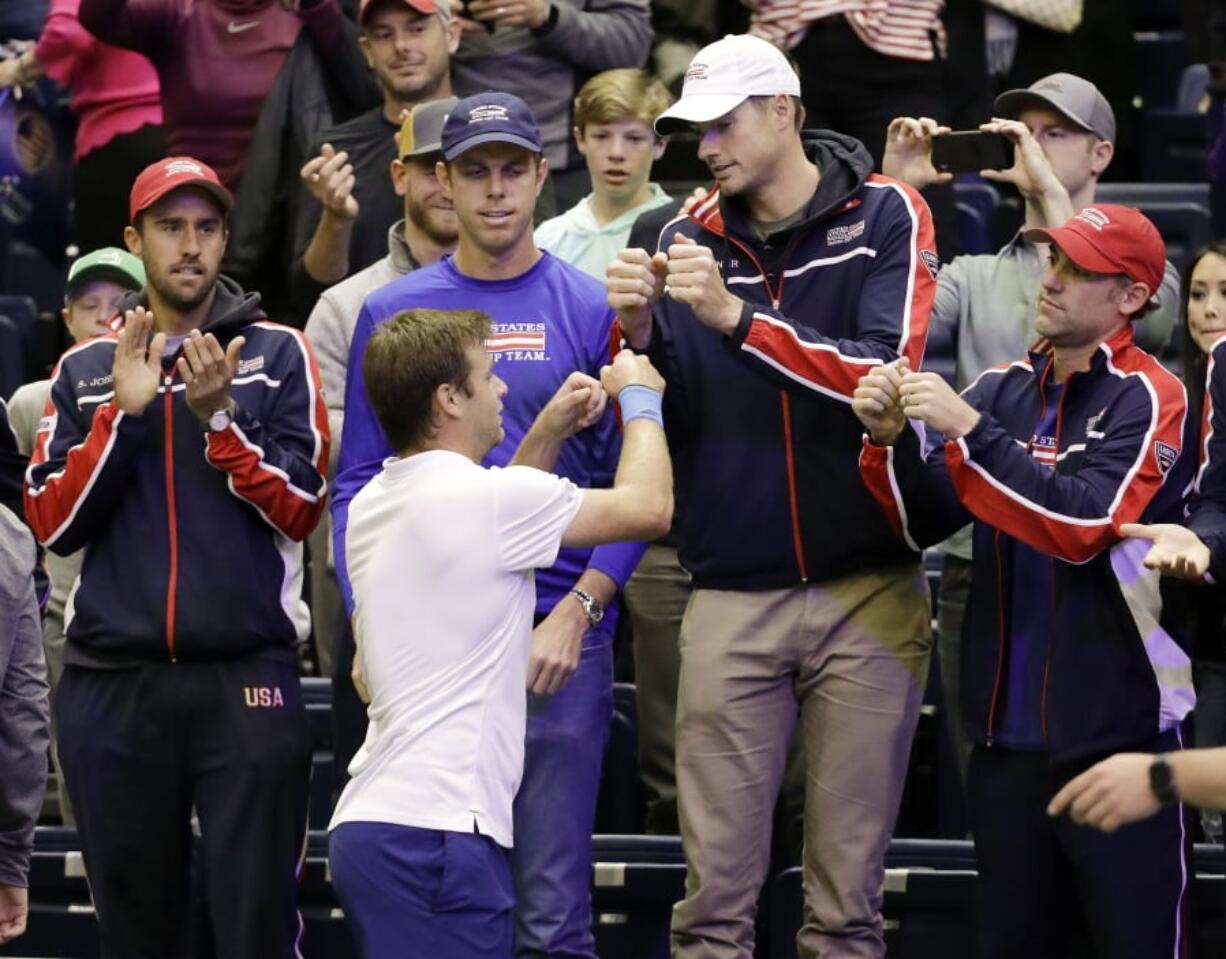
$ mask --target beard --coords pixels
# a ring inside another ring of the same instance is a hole
[[[213,291],[216,285],[217,277],[216,272],[211,275],[205,274],[204,281],[197,292],[189,295],[184,295],[169,282],[169,277],[154,276],[151,272],[148,276],[148,282],[156,291],[161,300],[175,310],[182,313],[187,313],[201,305]]]
[[[441,247],[455,246],[458,238],[458,229],[454,214],[446,219],[446,224],[439,222],[445,219],[438,212],[427,210],[411,200],[406,205],[406,215],[410,222],[433,243]]]

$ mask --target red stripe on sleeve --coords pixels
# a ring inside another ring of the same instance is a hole
[[[96,408],[89,432],[83,441],[69,450],[64,467],[36,486],[32,481],[35,470],[48,461],[48,448],[55,430],[39,431],[24,489],[24,503],[27,517],[40,542],[46,545],[52,544],[72,520],[104,464],[114,440],[114,427],[122,413],[112,401]],[[44,415],[54,414],[53,402],[49,397]]]
[[[876,446],[866,436],[862,442],[862,447],[859,458],[860,471],[865,486],[881,508],[892,530],[899,540],[915,548],[909,541],[904,531],[904,523],[889,475],[889,448]]]

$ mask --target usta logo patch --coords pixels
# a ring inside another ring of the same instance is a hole
[[[1178,449],[1162,441],[1155,441],[1154,448],[1154,453],[1156,462],[1161,473],[1165,475],[1174,464],[1179,454]]]

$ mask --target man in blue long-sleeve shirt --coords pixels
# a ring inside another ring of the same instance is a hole
[[[509,94],[487,93],[462,100],[453,110],[443,131],[441,179],[453,198],[460,228],[456,254],[401,278],[369,296],[359,316],[351,348],[345,402],[346,416],[333,502],[336,563],[347,605],[353,608],[344,564],[348,503],[393,452],[366,397],[361,368],[364,348],[375,327],[401,310],[415,307],[480,309],[494,317],[490,346],[498,376],[509,384],[503,421],[507,436],[486,458],[486,465],[506,465],[536,415],[571,371],[595,374],[608,361],[614,320],[599,282],[536,248],[532,235],[532,207],[548,172],[536,123],[524,102]],[[536,624],[529,667],[529,708],[524,775],[514,806],[517,955],[594,956],[588,887],[591,867],[591,834],[604,744],[611,714],[612,638],[617,612],[615,597],[641,556],[644,544],[618,544],[592,549],[562,549],[553,568],[537,572]],[[611,486],[621,444],[611,410],[595,425],[566,442],[554,471],[584,487]]]

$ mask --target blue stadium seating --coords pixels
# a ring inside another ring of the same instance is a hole
[[[0,399],[7,401],[15,390],[26,381],[25,368],[26,346],[17,324],[8,316],[0,314]]]

